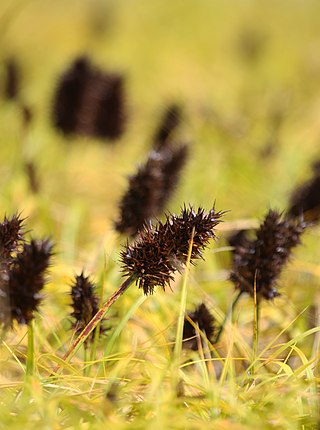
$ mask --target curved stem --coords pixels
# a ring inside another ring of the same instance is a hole
[[[111,306],[129,287],[135,280],[137,276],[133,275],[126,279],[123,283],[113,294],[106,302],[98,311],[87,325],[79,335],[75,341],[66,353],[63,358],[64,361],[69,361],[75,354],[79,348],[88,337],[90,334],[96,327],[103,318],[107,311]]]

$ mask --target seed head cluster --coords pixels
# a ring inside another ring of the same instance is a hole
[[[80,57],[71,64],[71,65],[61,77],[58,83],[53,102],[53,124],[66,135],[75,134],[107,139],[116,139],[120,137],[124,131],[125,122],[124,105],[124,80],[122,75],[113,73],[109,73],[101,71],[92,66],[88,58],[84,57]]]
[[[300,237],[307,225],[302,218],[292,219],[282,217],[282,215],[276,211],[270,210],[267,214],[264,221],[260,226],[256,233],[256,238],[252,240],[246,238],[236,245],[233,258],[233,269],[231,274],[231,278],[236,288],[253,295],[254,293],[254,286],[256,283],[256,289],[258,296],[270,300],[279,295],[276,286],[277,280],[283,268],[290,256],[293,248],[300,243]]]
[[[33,318],[34,313],[37,309],[42,298],[41,291],[45,283],[45,274],[48,268],[52,254],[52,244],[48,239],[42,240],[32,240],[28,244],[24,237],[24,229],[23,220],[19,215],[15,215],[10,218],[6,217],[0,225],[0,324],[10,325],[15,320],[20,324],[28,324]]]
[[[187,144],[175,147],[165,148],[159,151],[151,151],[146,162],[139,168],[137,173],[129,178],[129,186],[119,205],[119,217],[114,226],[118,232],[134,236],[143,228],[144,224],[162,212],[166,204],[176,187],[179,180],[180,174],[185,164],[188,153],[188,149]]]
[[[219,223],[223,212],[216,212],[214,208],[207,212],[200,208],[196,211],[191,207],[184,207],[179,217],[172,214],[167,215],[165,222],[158,221],[156,225],[148,224],[140,231],[140,235],[136,242],[131,245],[127,244],[121,255],[123,271],[126,276],[134,276],[139,287],[143,289],[145,295],[152,294],[156,285],[165,289],[174,278],[175,272],[181,271],[187,260],[191,237],[193,236],[193,241],[191,255],[191,262],[196,259],[202,258],[202,253],[210,239],[215,239],[215,234],[214,229]]]
[[[95,293],[96,287],[90,279],[90,278],[85,276],[83,272],[81,274],[76,276],[71,288],[72,305],[73,311],[71,315],[74,320],[73,326],[76,330],[76,334],[79,335],[99,309],[99,302],[98,298]],[[95,334],[95,330],[93,330],[86,343],[93,341]]]
[[[185,318],[184,322],[183,337],[184,342],[183,345],[187,348],[194,350],[198,350],[197,335],[197,331],[194,325],[198,326],[199,330],[204,333],[208,340],[212,343],[214,342],[214,337],[216,329],[215,324],[215,320],[205,304],[201,303],[195,310],[195,311],[188,314],[188,318]],[[194,324],[190,324],[192,323],[188,320],[191,319]]]

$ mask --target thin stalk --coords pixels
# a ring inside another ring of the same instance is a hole
[[[82,344],[83,344],[90,334],[96,327],[103,318],[105,314],[108,310],[113,304],[129,287],[135,280],[137,276],[132,275],[123,282],[123,283],[112,295],[98,311],[83,330],[79,335],[75,341],[71,346],[65,355],[64,354],[63,360],[67,362],[73,357]]]
[[[94,335],[93,343],[92,344],[90,358],[92,362],[94,362],[96,357],[96,351],[100,335],[101,321],[97,324],[97,326]],[[104,267],[105,265],[102,275],[101,280],[101,284],[99,302],[99,307],[102,307],[103,303],[104,287],[105,281],[106,263],[105,261]]]
[[[34,348],[34,320],[32,319],[29,324],[28,327],[28,335],[27,350],[26,371],[26,375],[29,376],[34,374],[35,362],[34,357],[35,353]]]
[[[243,293],[243,291],[239,291],[238,295],[235,298],[229,309],[225,315],[224,319],[221,325],[217,335],[213,343],[216,344],[220,339],[226,324],[227,320],[229,319],[230,315],[233,315],[234,309],[240,298]]]
[[[89,374],[88,357],[89,359],[88,348],[87,346],[84,342],[83,346],[84,352],[84,357],[83,372],[83,376],[88,376]]]
[[[180,304],[176,336],[176,340],[174,350],[174,364],[176,368],[175,371],[175,386],[177,386],[178,380],[178,372],[182,347],[183,336],[184,320],[186,306],[187,294],[187,285],[188,275],[190,264],[193,245],[193,240],[195,231],[193,228],[191,235],[189,246],[187,259],[182,288]]]
[[[255,275],[253,294],[254,309],[253,328],[253,363],[255,363],[257,355],[258,347],[259,324],[260,308],[259,301],[257,297],[257,292],[256,277]],[[255,371],[254,366],[253,365],[252,372],[254,375]]]

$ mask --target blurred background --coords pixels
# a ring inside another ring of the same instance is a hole
[[[214,200],[218,210],[228,210],[224,230],[232,229],[236,224],[255,225],[271,206],[284,211],[290,195],[295,186],[310,176],[312,164],[319,158],[320,116],[320,49],[319,2],[310,0],[221,2],[209,0],[116,0],[51,1],[45,0],[2,0],[0,8],[0,188],[0,201],[3,213],[22,212],[37,235],[50,234],[58,245],[59,259],[66,265],[81,266],[92,257],[93,264],[102,249],[111,256],[116,238],[113,227],[118,211],[118,204],[127,186],[128,175],[135,173],[138,165],[146,160],[152,138],[165,109],[171,102],[182,106],[182,121],[175,140],[190,144],[190,156],[176,191],[167,208],[177,212],[184,202],[211,208]],[[63,134],[53,124],[53,100],[61,76],[79,56],[85,56],[100,70],[123,75],[126,122],[124,132],[118,139],[110,140]],[[312,237],[307,237],[308,253],[303,259],[312,265],[318,250],[314,235],[318,236],[317,230],[313,230]],[[13,95],[8,94],[8,78],[14,68]]]

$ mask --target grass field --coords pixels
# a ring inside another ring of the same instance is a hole
[[[219,2],[215,0],[68,0],[2,0],[0,7],[0,188],[1,217],[21,212],[26,221],[27,237],[50,237],[54,243],[54,256],[41,305],[34,319],[34,351],[27,347],[27,326],[15,324],[2,332],[0,351],[0,429],[166,429],[317,429],[320,425],[319,380],[320,328],[320,225],[308,228],[278,282],[281,296],[272,301],[261,301],[259,331],[255,334],[257,309],[249,295],[242,296],[217,345],[201,340],[196,352],[181,347],[179,318],[204,301],[219,326],[236,295],[229,273],[232,259],[226,236],[238,228],[256,228],[271,207],[285,212],[293,189],[311,176],[312,164],[320,158],[320,5],[316,0],[254,1]],[[85,355],[83,346],[68,361],[62,358],[76,337],[71,324],[70,287],[74,275],[84,270],[95,281],[102,304],[122,283],[120,253],[128,238],[113,230],[120,200],[127,187],[127,179],[147,157],[153,134],[167,105],[176,102],[183,108],[183,119],[175,137],[178,142],[188,142],[190,155],[178,186],[165,209],[178,214],[184,203],[209,210],[215,201],[216,210],[227,211],[217,229],[218,237],[204,253],[205,260],[178,276],[164,293],[160,287],[149,297],[134,285],[110,308],[104,324],[108,330]],[[118,141],[110,142],[91,138],[62,136],[52,125],[52,101],[60,75],[78,55],[87,55],[99,69],[124,73],[127,122],[125,133]],[[3,97],[6,77],[5,63],[9,57],[15,60],[20,74],[18,101]],[[32,190],[26,170],[27,163],[35,165],[38,191]],[[31,109],[33,119],[27,127],[22,121],[21,104]],[[27,357],[34,359],[34,371],[26,375]]]

